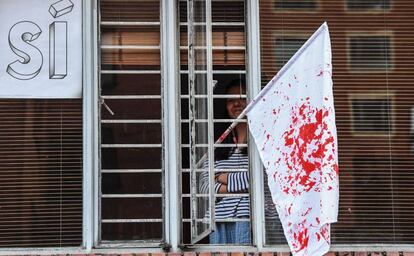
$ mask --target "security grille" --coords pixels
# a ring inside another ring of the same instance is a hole
[[[205,86],[211,86],[213,90],[213,95],[209,97],[207,93],[208,87],[201,90],[195,95],[196,103],[203,105],[210,99],[213,103],[213,115],[209,115],[199,109],[199,115],[195,120],[199,127],[203,127],[207,131],[213,130],[215,141],[230,124],[233,120],[224,117],[225,105],[226,98],[243,97],[247,95],[225,95],[224,86],[236,79],[240,79],[245,80],[246,70],[246,62],[245,57],[246,51],[245,32],[246,28],[245,11],[245,1],[241,0],[221,0],[219,1],[211,1],[211,30],[212,43],[201,49],[210,49],[212,56],[212,68],[213,80],[212,84]],[[181,146],[182,166],[181,172],[182,182],[182,212],[183,216],[182,229],[182,239],[184,244],[191,244],[190,214],[191,204],[190,198],[192,185],[190,177],[190,161],[196,156],[190,152],[190,123],[191,115],[189,101],[191,97],[189,87],[188,34],[188,29],[193,29],[197,30],[199,26],[204,26],[203,22],[205,13],[194,12],[196,23],[195,27],[191,28],[187,21],[187,1],[181,0],[179,9],[180,19],[181,43],[180,42],[181,56],[181,137],[182,142]],[[200,140],[195,143],[198,148],[207,151],[209,147],[206,140]],[[195,75],[197,79],[204,80],[207,74],[205,71],[196,71]],[[229,222],[240,221],[247,221],[249,220],[231,219],[214,221],[218,222],[225,221]],[[237,145],[225,143],[214,147],[233,147]],[[236,194],[221,194],[214,197],[218,200],[224,196],[231,196]],[[205,238],[198,242],[200,244],[209,244],[209,239]],[[238,196],[249,196],[249,193],[239,193]],[[195,4],[206,1],[194,1]],[[205,125],[212,121],[212,126]],[[244,148],[248,145],[242,145]],[[207,217],[209,213],[205,212]]]
[[[137,1],[101,0],[100,4],[101,54],[101,155],[100,186],[101,190],[100,203],[100,238],[103,244],[123,241],[129,243],[133,242],[158,243],[163,239],[163,204],[163,172],[162,105],[162,100],[160,50],[160,1]]]

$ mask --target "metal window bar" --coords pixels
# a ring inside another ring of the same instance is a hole
[[[163,197],[163,194],[101,194],[101,197],[104,198],[158,198]]]
[[[144,223],[159,222],[163,222],[163,219],[102,219],[102,223]]]
[[[238,99],[243,98],[241,99],[245,99],[248,97],[245,95],[237,95],[228,94],[224,95],[212,95],[213,99]],[[193,96],[197,99],[208,99],[208,95],[195,95]],[[189,95],[181,95],[181,98],[184,99],[188,99],[189,97]]]
[[[139,124],[156,123],[161,123],[161,120],[159,119],[123,119],[117,120],[107,119],[103,119],[102,118],[101,123],[113,123],[130,124]]]
[[[243,22],[211,22],[211,26],[237,26],[242,27],[240,26],[245,26],[245,23]],[[204,26],[208,25],[207,23],[203,22],[194,22],[193,25],[196,26]],[[180,22],[180,26],[188,26],[188,22]],[[205,0],[207,1],[209,0]]]
[[[223,197],[245,197],[249,195],[249,193],[245,192],[247,193],[231,193],[215,194],[214,197],[222,198]],[[207,194],[203,194],[197,193],[193,195],[200,198],[205,197],[209,197],[209,195]],[[183,199],[184,198],[187,198],[192,196],[192,194],[182,194]]]
[[[214,169],[215,172],[246,172],[246,169]],[[182,169],[182,172],[185,173],[189,173],[190,171],[190,169]],[[200,172],[204,171],[204,169],[196,169],[193,171]]]
[[[160,50],[160,46],[146,45],[101,45],[101,49],[104,50],[108,49],[110,50],[114,49],[112,50]]]
[[[219,123],[222,122],[227,123],[231,123],[235,121],[236,121],[236,120],[230,119],[213,119],[215,123]],[[196,119],[195,121],[198,123],[204,123],[209,121],[206,119]],[[181,119],[182,123],[189,123],[189,119]],[[242,120],[237,120],[238,124],[239,123],[247,122],[248,121],[244,119]]]
[[[101,144],[101,148],[158,148],[162,147],[162,144]]]
[[[246,74],[246,70],[213,70],[212,73],[215,74]],[[204,71],[195,71],[195,74],[205,74],[208,72]],[[180,74],[187,74],[189,73],[188,70],[182,70],[181,69]]]
[[[214,51],[215,50],[246,50],[246,47],[242,46],[212,46],[212,50]],[[204,50],[208,48],[204,46],[203,46],[199,46],[194,48],[197,50]],[[188,46],[180,46],[180,50],[187,50],[188,48]]]
[[[134,22],[116,21],[101,21],[100,23],[101,27],[104,26],[160,26],[160,22]]]
[[[237,146],[238,147],[246,147],[249,145],[245,144],[216,144],[212,146],[215,148],[225,148],[230,147],[228,148],[233,148]],[[209,146],[209,144],[195,144],[195,147],[200,148],[205,148]],[[184,148],[186,148],[190,147],[190,144],[182,144],[183,149]]]
[[[161,71],[159,70],[101,70],[100,74],[161,74]]]
[[[227,218],[225,219],[218,219],[214,222],[218,223],[235,222],[248,222],[252,220],[249,218]],[[187,218],[185,218],[181,221],[186,222],[190,222],[191,220]],[[201,221],[204,219],[197,219],[197,221]]]
[[[162,171],[162,169],[101,169],[101,173],[161,173]]]

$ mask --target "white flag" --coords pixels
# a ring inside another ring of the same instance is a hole
[[[325,22],[268,84],[245,110],[248,117],[249,128],[258,148],[268,176],[268,184],[288,242],[293,255],[318,256],[328,252],[330,245],[330,223],[337,222],[339,193],[337,146],[337,139],[332,88],[331,48],[328,27]]]

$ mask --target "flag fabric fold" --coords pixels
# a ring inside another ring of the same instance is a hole
[[[330,243],[330,224],[337,221],[339,194],[337,140],[334,105],[332,89],[332,79],[331,48],[328,27],[325,22],[299,50],[259,94],[245,110],[248,120],[250,131],[258,148],[260,156],[266,170],[269,188],[283,227],[285,236],[294,256],[315,256],[322,255],[329,251]]]

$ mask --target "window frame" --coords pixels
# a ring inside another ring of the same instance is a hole
[[[349,0],[345,0],[347,1],[344,1],[344,8],[346,12],[353,13],[379,13],[388,12],[392,11],[393,7],[393,1],[389,1],[389,8],[379,8],[377,9],[373,8],[359,9],[355,9],[349,8]]]
[[[395,105],[394,107],[395,99],[395,92],[379,91],[374,92],[358,93],[348,95],[348,103],[350,107],[350,120],[351,128],[350,130],[353,136],[359,137],[364,136],[373,136],[388,137],[388,136],[392,137],[396,131],[395,130]],[[355,121],[354,117],[355,111],[353,107],[353,100],[383,100],[389,102],[389,115],[388,117],[389,121],[389,125],[390,131],[373,131],[375,130],[363,131],[355,130]]]
[[[163,103],[169,109],[163,109],[165,149],[165,184],[165,219],[164,224],[166,247],[171,247],[172,251],[180,251],[181,229],[180,225],[181,213],[179,206],[181,194],[180,188],[179,169],[181,158],[179,152],[181,142],[179,138],[180,130],[180,106],[179,101],[180,75],[178,62],[180,54],[179,43],[179,35],[178,4],[180,0],[161,0],[161,58],[164,68],[162,68],[162,85],[165,89]],[[99,13],[97,9],[98,0],[93,0],[88,2],[83,1],[84,33],[83,49],[93,49],[90,51],[84,50],[83,61],[84,65],[83,84],[83,132],[84,136],[83,147],[84,156],[83,161],[84,178],[83,203],[83,243],[82,248],[50,248],[51,252],[83,252],[100,251],[93,248],[98,244],[97,230],[99,225],[96,204],[99,195],[97,193],[99,166],[99,135],[94,128],[98,126],[99,109],[98,105],[99,71],[98,37],[99,33],[98,20]],[[253,139],[249,137],[249,159],[251,168],[251,198],[253,242],[251,246],[228,246],[224,247],[210,246],[193,246],[194,251],[211,251],[219,248],[222,252],[229,251],[262,252],[270,250],[285,252],[289,251],[288,246],[272,246],[264,244],[265,230],[262,225],[264,217],[263,171],[253,171],[263,169],[258,152],[254,145]],[[259,0],[246,0],[246,32],[247,36],[246,47],[246,62],[247,66],[246,77],[248,88],[248,99],[252,98],[261,91],[260,40],[260,6]],[[337,245],[333,244],[330,249],[334,251],[407,250],[414,250],[414,245],[383,245],[349,244]],[[163,252],[161,247],[143,247],[134,249],[134,252]],[[45,251],[44,249],[29,249],[22,252]],[[390,44],[394,43],[392,34],[385,33],[386,36],[390,36]],[[317,0],[317,9],[321,7]],[[291,11],[283,10],[275,13]],[[394,56],[392,51],[389,56]]]
[[[395,61],[394,63],[395,55],[395,51],[393,47],[394,43],[394,36],[392,31],[382,30],[377,30],[373,31],[347,31],[345,35],[346,37],[346,46],[348,50],[346,52],[347,60],[346,64],[349,72],[357,74],[376,73],[388,73],[392,72],[395,68]],[[377,36],[388,37],[389,39],[389,47],[387,51],[388,56],[386,56],[386,60],[388,64],[391,63],[391,65],[387,65],[384,69],[372,68],[359,69],[352,66],[351,49],[351,39],[354,37],[362,37],[366,38],[375,37]]]
[[[296,13],[317,13],[322,7],[321,1],[324,1],[322,0],[313,0],[315,4],[315,8],[296,8],[298,9],[292,8],[277,8],[276,6],[276,2],[271,4],[273,5],[271,6],[272,10],[275,14],[287,13],[285,14]],[[281,0],[274,0],[277,1],[283,1]],[[260,1],[260,0],[256,0],[258,1]]]
[[[160,83],[161,87],[160,96],[161,114],[160,118],[162,139],[161,144],[161,169],[162,195],[161,199],[162,205],[162,225],[163,229],[161,239],[156,241],[150,240],[129,240],[125,241],[115,240],[112,241],[102,240],[102,231],[101,204],[102,197],[101,188],[100,176],[102,172],[101,163],[101,151],[102,147],[101,138],[101,111],[104,107],[101,100],[103,98],[100,94],[100,76],[102,75],[100,62],[102,57],[100,44],[101,40],[100,5],[98,0],[94,0],[96,5],[95,25],[96,31],[94,35],[97,36],[95,41],[96,63],[95,69],[96,73],[94,97],[97,97],[94,102],[96,110],[93,120],[96,120],[96,128],[92,131],[95,135],[94,170],[94,190],[93,213],[94,225],[92,234],[93,238],[92,248],[101,249],[126,248],[139,248],[146,249],[153,248],[158,252],[162,252],[164,248],[170,248],[167,238],[169,225],[167,211],[170,207],[167,207],[169,191],[169,185],[167,181],[167,156],[169,151],[165,139],[169,138],[166,126],[168,123],[166,109],[171,109],[170,102],[166,100],[167,96],[163,88],[169,88],[167,82],[170,75],[166,67],[168,58],[167,54],[172,51],[168,49],[174,41],[166,41],[166,38],[163,34],[167,32],[168,20],[165,16],[171,14],[166,9],[169,3],[168,0],[158,0],[160,7],[159,13],[160,17],[158,24],[160,35],[160,62],[159,71],[161,79]]]
[[[272,34],[273,44],[275,48],[273,53],[277,58],[279,53],[277,40],[286,40],[284,39],[293,40],[297,40],[295,41],[303,40],[303,43],[292,53],[294,54],[303,45],[312,34],[308,32],[304,31],[298,31],[286,30],[288,31],[281,30],[277,30],[272,32]],[[288,57],[285,63],[281,66],[278,68],[282,68],[293,55],[289,57]],[[276,58],[275,61],[275,66],[279,66],[278,60]]]

